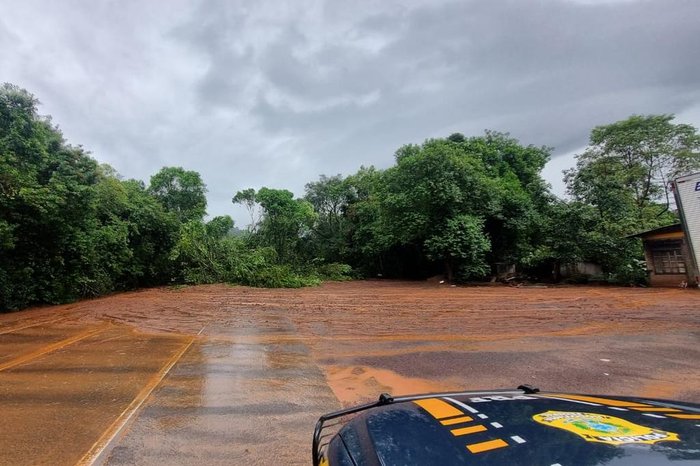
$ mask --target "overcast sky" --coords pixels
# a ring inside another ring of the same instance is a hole
[[[199,171],[208,186],[209,215],[231,214],[242,222],[244,218],[229,202],[236,190],[263,186],[287,188],[302,196],[304,184],[323,174],[350,174],[363,165],[390,166],[397,147],[459,132],[471,137],[489,129],[509,132],[524,144],[554,146],[553,159],[544,174],[556,193],[563,193],[561,170],[573,165],[573,155],[585,146],[591,127],[625,118],[631,114],[676,113],[678,120],[700,126],[700,0],[621,1],[526,0],[442,1],[431,0],[321,1],[135,1],[61,1],[3,0],[0,4],[0,80],[23,86],[42,101],[41,113],[52,115],[70,143],[84,145],[98,161],[110,163],[125,177],[146,180],[163,166],[181,166]]]

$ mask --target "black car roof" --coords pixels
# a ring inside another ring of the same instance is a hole
[[[416,464],[529,465],[561,466],[582,465],[633,465],[700,464],[700,406],[695,404],[638,398],[598,396],[558,393],[526,393],[522,391],[488,391],[403,397],[366,409],[346,424],[330,442],[325,451],[325,459],[329,464],[372,465]]]

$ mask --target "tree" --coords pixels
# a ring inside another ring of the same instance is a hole
[[[167,211],[153,196],[149,195],[142,181],[134,180],[125,180],[120,183],[127,194],[127,207],[123,217],[128,221],[129,235],[129,247],[132,252],[132,259],[128,269],[120,281],[120,289],[126,289],[141,286],[153,286],[171,282],[175,272],[172,262],[169,257],[177,239],[180,224],[175,214]]]
[[[147,193],[142,182],[133,180],[124,181],[112,167],[100,165],[81,147],[70,146],[48,117],[42,117],[37,112],[38,101],[29,93],[15,86],[7,85],[0,87],[0,310],[20,308],[33,303],[57,303],[105,293],[114,290],[161,284],[169,281],[171,272],[168,256],[179,226],[174,214],[167,213],[154,197]]]
[[[347,260],[356,268],[368,275],[382,274],[386,272],[385,267],[388,251],[395,242],[390,231],[385,224],[381,204],[386,194],[385,172],[372,167],[366,167],[362,166],[356,173],[347,177],[344,181],[353,194],[353,198],[347,205],[344,216],[348,224],[347,242]]]
[[[119,290],[170,283],[206,283],[218,281],[264,286],[302,286],[319,283],[314,269],[300,274],[289,264],[298,261],[302,243],[307,239],[315,217],[311,205],[306,201],[294,200],[290,193],[274,190],[263,191],[266,219],[262,245],[232,235],[233,221],[229,216],[216,217],[205,224],[202,220],[206,208],[205,187],[198,173],[177,167],[165,168],[153,176],[148,191],[142,181],[123,179],[113,167],[98,163],[82,147],[69,145],[49,118],[38,114],[36,97],[16,86],[6,84],[0,87],[0,312],[40,303],[59,303]],[[248,198],[255,201],[255,192],[250,189]]]
[[[462,143],[467,141],[466,137],[461,133],[456,133],[450,134],[447,139],[450,141],[457,143]]]
[[[287,190],[272,189],[264,187],[258,191],[256,198],[263,210],[263,218],[257,236],[263,245],[272,246],[277,252],[279,263],[292,263],[299,259],[299,248],[302,237],[307,236],[316,218],[312,205],[307,201],[300,199],[294,199],[293,193]]]
[[[637,226],[653,225],[655,216],[661,215],[668,210],[670,202],[669,184],[674,178],[700,169],[700,136],[692,125],[672,123],[673,115],[634,115],[624,120],[594,128],[591,133],[589,147],[577,157],[577,167],[565,173],[569,193],[577,199],[597,207],[602,218],[629,216],[637,222]]]
[[[566,179],[568,191],[576,201],[595,207],[601,231],[609,231],[625,224],[621,230],[625,231],[640,225],[633,192],[626,185],[627,174],[621,162],[615,158],[602,158],[585,162],[579,160],[577,169],[566,172]]]
[[[485,167],[479,158],[466,155],[462,144],[442,139],[427,140],[422,146],[411,145],[400,148],[396,154],[397,165],[387,169],[384,175],[385,186],[381,189],[380,214],[380,227],[387,232],[381,235],[391,240],[389,262],[398,274],[405,276],[418,276],[432,272],[426,250],[426,240],[440,236],[448,221],[460,215],[471,215],[483,218],[496,207],[491,201],[492,183],[485,175]],[[445,276],[453,276],[448,263],[444,263]]]
[[[206,214],[206,187],[197,171],[186,171],[181,167],[164,167],[156,174],[151,177],[150,184],[148,191],[169,211],[173,212],[182,223],[193,220],[201,220]]]
[[[457,271],[461,279],[465,280],[473,278],[480,278],[488,274],[489,270],[485,257],[491,246],[489,238],[484,234],[484,220],[470,215],[459,215],[453,218],[448,219],[445,226],[425,241],[425,245],[428,257],[434,260],[440,260],[444,262],[448,281],[453,281],[454,277],[455,267],[459,267]]]
[[[396,166],[386,170],[384,175],[385,187],[380,189],[380,225],[396,254],[411,261],[413,266],[430,270],[424,259],[443,261],[446,276],[453,278],[455,269],[470,270],[467,274],[473,277],[482,269],[482,260],[467,252],[467,241],[473,242],[474,250],[484,254],[489,264],[494,265],[499,262],[520,264],[532,250],[544,206],[549,202],[547,187],[539,174],[549,157],[549,149],[522,145],[507,135],[488,131],[484,136],[466,139],[453,134],[450,138],[429,140],[420,146],[410,145],[400,148],[396,154]],[[489,242],[482,241],[478,235],[470,234],[476,226],[482,229],[481,233]],[[461,226],[470,229],[463,238],[456,230]],[[486,250],[480,249],[486,243]]]
[[[67,145],[58,129],[53,126],[48,118],[37,115],[37,101],[29,92],[12,85],[6,84],[0,88],[0,229],[2,249],[0,249],[0,310],[13,309],[37,302],[62,302],[87,294],[93,289],[103,289],[102,285],[92,288],[91,284],[102,279],[98,274],[93,274],[96,265],[93,260],[95,219],[94,214],[95,185],[99,179],[99,172],[96,162],[81,148]]]
[[[668,224],[677,220],[670,210],[669,182],[679,175],[700,169],[700,139],[692,126],[672,123],[673,115],[634,115],[625,120],[594,128],[591,133],[589,147],[577,157],[576,167],[564,173],[568,191],[575,201],[559,213],[569,216],[561,219],[568,225],[559,227],[559,231],[551,231],[551,236],[555,238],[576,220],[581,226],[577,235],[580,243],[569,250],[578,251],[582,260],[592,260],[602,265],[606,271],[623,282],[644,281],[643,271],[637,266],[643,257],[640,242],[626,238],[630,234]],[[569,215],[575,212],[586,215],[573,218]]]
[[[599,228],[599,221],[593,207],[576,201],[568,202],[560,200],[555,200],[547,208],[539,233],[540,239],[529,256],[525,259],[526,266],[535,268],[543,265],[551,268],[554,280],[559,281],[561,277],[561,269],[563,265],[587,261],[597,262],[601,252],[597,240]]]
[[[547,147],[524,146],[507,134],[487,130],[484,136],[469,138],[464,145],[466,152],[480,159],[486,168],[486,176],[493,181],[491,197],[495,207],[492,214],[485,217],[485,230],[491,240],[491,252],[488,259],[492,264],[497,262],[522,265],[537,243],[547,206],[553,201],[547,185],[541,177],[541,172],[549,159],[551,149]]]
[[[228,235],[234,227],[234,222],[232,218],[227,215],[215,217],[206,224],[206,233],[216,239],[220,239]]]
[[[249,214],[251,220],[247,230],[251,233],[256,231],[260,220],[259,205],[256,196],[256,192],[252,187],[238,192],[237,192],[232,199],[233,204],[240,204],[245,207]]]
[[[321,175],[318,181],[305,184],[305,199],[312,205],[317,215],[317,219],[312,228],[313,246],[316,255],[328,262],[342,262],[347,254],[347,245],[349,230],[349,223],[346,216],[347,207],[355,200],[356,195],[352,186],[339,175],[331,177]]]
[[[485,168],[478,158],[465,156],[462,147],[449,141],[436,139],[427,141],[421,146],[406,146],[396,151],[397,165],[385,171],[386,193],[382,207],[395,237],[399,243],[421,245],[436,229],[440,229],[446,220],[459,214],[470,214],[477,215],[488,212],[495,207],[491,202],[491,182],[485,175]]]

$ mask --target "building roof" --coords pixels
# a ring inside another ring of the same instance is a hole
[[[637,233],[632,235],[628,235],[627,238],[633,238],[638,237],[642,238],[653,235],[667,233],[671,233],[682,232],[682,226],[679,222],[678,224],[674,224],[661,227]]]
[[[683,176],[680,177],[675,180],[676,183],[682,183],[700,177],[700,172],[695,172],[697,173],[694,173]]]

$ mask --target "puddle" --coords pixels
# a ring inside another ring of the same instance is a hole
[[[455,390],[460,388],[449,384],[418,378],[402,376],[391,370],[365,366],[330,366],[325,369],[328,383],[336,397],[344,406],[348,406],[376,400],[381,393],[389,393],[395,396]]]

